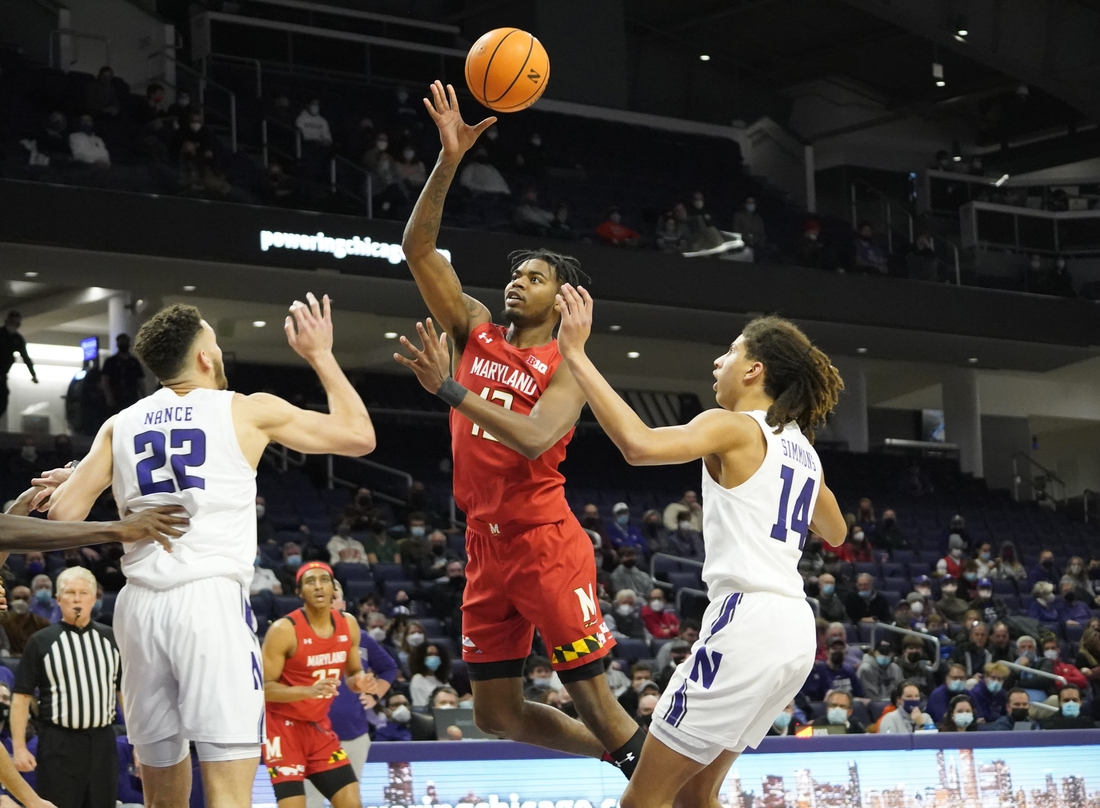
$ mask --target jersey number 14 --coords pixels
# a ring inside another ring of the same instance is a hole
[[[794,478],[794,469],[789,466],[781,466],[782,488],[777,520],[771,531],[771,537],[779,541],[787,541],[790,530],[799,536],[799,551],[803,549],[812,517],[810,509],[815,482],[812,478],[808,478],[796,498],[792,509],[789,505]]]
[[[141,494],[172,493],[192,488],[205,489],[205,478],[188,474],[189,469],[201,467],[206,461],[206,437],[204,431],[197,429],[173,429],[167,436],[161,431],[147,431],[134,437],[134,452],[139,455],[151,451],[150,455],[139,461],[136,468],[137,480]],[[152,475],[163,467],[170,462],[173,479],[154,480]],[[168,453],[166,443],[173,449],[187,448],[187,453]]]

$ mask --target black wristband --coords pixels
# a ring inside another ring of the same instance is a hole
[[[436,394],[441,399],[451,407],[455,408],[460,405],[469,391],[463,386],[455,381],[453,377],[448,377],[441,385]]]

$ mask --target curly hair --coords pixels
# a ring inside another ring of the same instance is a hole
[[[766,422],[778,432],[789,422],[795,421],[808,440],[813,441],[815,428],[824,424],[827,417],[834,409],[844,385],[837,369],[832,366],[828,356],[818,349],[794,323],[774,315],[754,319],[746,325],[742,332],[748,357],[764,364],[764,392],[774,400],[767,413]]]
[[[540,248],[533,250],[515,250],[508,257],[512,272],[528,260],[539,260],[545,262],[553,269],[556,280],[561,284],[569,283],[574,286],[582,283],[591,285],[592,279],[581,269],[580,262],[574,257],[554,252],[544,248]]]
[[[162,383],[179,375],[192,346],[202,329],[202,317],[197,307],[181,304],[174,304],[158,312],[142,325],[135,339],[133,349],[135,354]]]

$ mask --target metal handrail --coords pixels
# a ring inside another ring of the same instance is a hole
[[[216,59],[226,61],[234,61],[255,66],[256,72],[256,99],[262,99],[262,62],[258,59],[225,54],[220,54],[212,52],[201,56],[202,73],[204,76],[208,75],[208,60]]]
[[[101,35],[90,34],[67,28],[58,28],[50,31],[48,37],[48,64],[51,68],[55,66],[54,61],[54,43],[57,38],[57,52],[60,59],[60,36],[64,35],[76,39],[85,39],[104,42],[106,54],[105,63],[108,67],[111,63],[111,46],[109,38]],[[59,62],[56,67],[67,72],[69,66],[61,66]],[[74,57],[70,62],[70,66],[77,61],[74,49]]]
[[[261,122],[261,137],[262,159],[265,168],[268,166],[269,158],[268,152],[269,148],[279,152],[275,147],[269,147],[268,136],[268,123],[285,130],[288,130],[294,134],[295,141],[295,159],[300,160],[302,156],[302,138],[301,133],[297,128],[271,118],[265,115]]]
[[[875,636],[878,629],[881,629],[898,634],[915,637],[923,641],[933,644],[934,648],[934,664],[929,665],[929,669],[933,672],[937,671],[941,665],[940,643],[939,639],[935,636],[896,626],[877,622],[873,624],[871,632],[870,643],[873,649],[875,642]]]
[[[1013,479],[1013,492],[1015,501],[1020,502],[1019,490],[1022,478],[1019,472],[1019,462],[1021,458],[1029,464],[1042,472],[1050,482],[1060,485],[1062,490],[1062,495],[1059,501],[1064,506],[1067,498],[1067,484],[1057,474],[1036,461],[1024,452],[1018,452],[1013,455],[1012,461]]]
[[[1095,507],[1100,505],[1100,493],[1086,488],[1082,493],[1082,502],[1084,521],[1087,524],[1090,520],[1090,504]],[[1100,507],[1096,507],[1098,512],[1096,518],[1100,521]]]
[[[365,204],[367,219],[373,219],[373,178],[371,173],[341,155],[334,155],[330,160],[330,193],[343,193]],[[337,180],[337,171],[338,165],[344,166],[345,170],[349,168],[353,171],[362,175],[363,194],[359,195],[339,186]]]
[[[362,11],[303,0],[251,0],[255,2],[308,11],[315,11],[332,15],[360,19],[366,19],[408,27],[457,34],[461,33],[461,29],[455,25],[443,23],[435,23],[373,12]]]
[[[406,506],[406,501],[383,492],[371,489],[371,494],[372,498],[382,500],[401,507]],[[335,484],[353,490],[357,490],[362,486],[358,483],[334,476],[331,476],[329,482],[330,482],[329,489],[332,490]]]
[[[650,563],[649,574],[654,586],[670,590],[674,588],[671,583],[657,580],[656,575],[655,567],[657,559],[670,559],[681,563],[696,566],[702,571],[703,563],[692,559],[688,559],[665,553],[655,553],[651,558]]]
[[[907,217],[909,244],[914,243],[914,216],[895,200],[879,189],[863,180],[855,179],[850,184],[850,198],[853,226],[857,228],[859,220],[858,214],[857,185],[861,185],[867,190],[878,196],[882,214],[886,227],[887,246],[889,252],[893,254],[893,231],[892,210],[895,205]]]
[[[1052,679],[1063,685],[1067,684],[1067,680],[1064,677],[1042,670],[1020,665],[1014,662],[1002,661],[998,664],[1004,665],[1010,669],[1020,672],[1024,672],[1042,678]]]
[[[270,444],[264,449],[263,456],[275,464],[281,471],[286,472],[292,466],[299,468],[305,465],[306,457],[303,453],[297,453],[301,456],[297,458],[290,457],[290,450],[286,447],[279,444]]]
[[[343,459],[362,466],[401,478],[405,483],[407,497],[411,492],[413,477],[409,473],[393,467],[360,457],[347,457]],[[334,455],[326,455],[327,488],[331,490],[334,483],[340,481],[335,476],[333,470]],[[395,501],[405,504],[400,499]]]
[[[205,94],[207,86],[225,93],[229,102],[229,118],[231,149],[235,154],[238,150],[236,99],[236,93],[227,87],[209,79],[203,74],[178,60],[174,54],[174,48],[165,48],[150,53],[147,57],[147,73],[149,72],[148,65],[152,59],[162,57],[174,63],[175,69],[190,75],[198,80],[199,96],[199,103],[204,109],[205,115]],[[156,80],[169,85],[174,89],[178,89],[178,83],[169,82],[163,74],[146,76],[149,82]]]

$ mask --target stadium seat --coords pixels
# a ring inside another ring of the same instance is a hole
[[[619,639],[612,652],[616,658],[628,660],[633,663],[634,661],[652,656],[650,648],[645,640],[625,639]]]
[[[302,606],[301,601],[298,597],[284,596],[277,596],[273,598],[273,605],[272,614],[267,615],[273,619],[285,616]]]
[[[1066,624],[1064,627],[1065,638],[1068,642],[1079,643],[1087,626],[1081,624],[1073,625]]]
[[[405,572],[401,564],[376,564],[371,569],[375,580],[382,582],[390,580],[400,580],[405,578]]]
[[[458,645],[452,638],[445,636],[428,636],[426,640],[426,644],[431,645],[436,645],[437,647],[445,649],[452,659],[459,655],[459,649]]]
[[[913,561],[907,563],[908,572],[911,580],[923,575],[928,576],[931,571],[930,565],[924,561]]]
[[[345,584],[349,581],[354,580],[371,580],[373,576],[370,567],[364,564],[350,563],[337,563],[333,570],[338,580]]]
[[[869,726],[873,723],[870,712],[864,702],[859,700],[853,700],[851,719],[861,724],[865,727]]]
[[[398,592],[404,591],[411,596],[414,589],[413,581],[397,579],[399,580],[386,580],[383,582],[382,593],[385,600],[392,602]]]
[[[1015,579],[1008,579],[1006,580],[993,580],[993,590],[996,595],[1017,595],[1017,585]]]
[[[905,577],[887,577],[883,579],[885,589],[899,592],[907,592],[910,590],[909,579]]]
[[[882,590],[880,593],[890,606],[892,609],[902,598],[902,594],[900,591],[892,590]]]
[[[443,633],[439,619],[432,617],[424,617],[416,619],[421,625],[427,637],[441,636]]]
[[[875,577],[878,577],[880,573],[880,565],[876,562],[858,562],[854,564],[854,571],[855,575],[868,574]]]
[[[698,572],[690,571],[688,572],[670,572],[668,575],[670,582],[676,590],[683,589],[690,589],[701,590],[704,588],[700,574]]]
[[[881,573],[884,578],[899,577],[903,577],[907,574],[903,565],[896,562],[884,562],[881,566]]]
[[[374,594],[376,589],[373,580],[369,578],[365,580],[352,580],[347,583],[344,588],[344,593],[345,599],[348,605],[348,610],[352,612],[356,611],[355,605],[363,597]]]
[[[877,700],[871,702],[870,711],[871,723],[877,722],[881,716],[886,707],[890,706],[891,702],[887,700]]]
[[[917,555],[915,551],[911,550],[895,550],[892,554],[893,562],[903,565],[913,561],[917,560]]]

